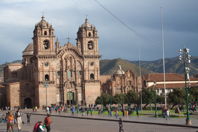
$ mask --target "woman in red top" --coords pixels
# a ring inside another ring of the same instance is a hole
[[[50,115],[51,114],[47,114],[47,116],[44,121],[47,131],[48,132],[50,132],[51,128],[50,126],[52,122]]]

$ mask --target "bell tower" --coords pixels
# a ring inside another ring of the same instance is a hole
[[[91,24],[89,23],[87,18],[86,18],[84,23],[82,24],[77,33],[77,46],[78,48],[81,52],[84,58],[84,77],[85,83],[84,87],[85,95],[85,103],[88,104],[93,104],[96,102],[94,102],[97,97],[100,96],[100,71],[99,60],[100,56],[99,54],[98,39],[99,39],[96,28]]]
[[[39,23],[35,25],[35,28],[33,32],[33,55],[34,55],[32,63],[34,63],[35,69],[34,73],[35,81],[35,101],[37,106],[46,106],[57,103],[56,85],[55,83],[56,77],[56,71],[55,71],[57,64],[56,54],[56,50],[54,42],[55,37],[54,34],[54,30],[51,24],[50,24],[45,20],[43,16],[42,16],[40,21]]]
[[[51,25],[44,19],[44,15],[43,17],[42,15],[41,20],[38,24],[35,25],[35,28],[33,32],[34,37],[33,35],[34,51],[34,55],[54,55],[55,53],[54,41],[55,37],[54,34],[54,30],[52,26],[53,25]]]
[[[83,54],[84,55],[99,55],[98,40],[99,37],[98,37],[96,28],[88,22],[88,19],[86,18],[84,23],[82,24],[77,33],[77,46],[81,51]]]

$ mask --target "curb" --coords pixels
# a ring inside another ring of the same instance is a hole
[[[124,124],[125,123],[131,123],[142,124],[146,124],[150,125],[149,124],[153,125],[168,126],[178,127],[193,128],[197,128],[198,130],[198,126],[190,126],[178,124],[174,124],[160,123],[148,122],[140,121],[136,121],[122,120]],[[51,114],[51,116],[58,117],[69,118],[78,119],[93,120],[104,121],[119,122],[119,119],[113,119],[101,118],[93,117],[95,118],[91,117],[85,117],[73,116],[63,115],[59,115]],[[32,113],[30,114],[35,115],[47,116],[45,115],[47,114]]]

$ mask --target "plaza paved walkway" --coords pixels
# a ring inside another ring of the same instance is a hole
[[[119,129],[118,122],[112,121],[106,121],[101,119],[109,119],[114,120],[115,118],[116,117],[98,116],[81,116],[81,114],[73,116],[69,113],[65,114],[65,113],[60,114],[60,115],[56,113],[52,113],[52,121],[53,119],[52,128],[52,132],[119,132]],[[136,121],[141,122],[143,123],[131,123],[125,122],[123,123],[124,131],[125,132],[197,132],[198,128],[189,128],[185,127],[171,126],[167,125],[167,126],[151,124],[145,124],[144,122],[151,122],[169,124],[176,124],[181,125],[185,124],[185,118],[172,118],[167,120],[163,118],[156,118],[147,116],[141,117],[135,117],[123,118],[123,120],[128,121]],[[31,122],[30,124],[26,124],[26,116],[24,113],[23,118],[23,119],[25,123],[23,126],[23,131],[21,132],[32,132],[35,122],[40,121],[38,120],[43,121],[46,114],[46,113],[41,111],[34,113],[31,117]],[[4,123],[0,123],[0,132],[5,132],[6,124]],[[194,118],[192,118],[192,122],[194,126],[198,126],[198,119]],[[86,118],[95,118],[100,119],[102,120],[98,120],[82,119],[81,117]],[[72,117],[76,117],[77,118],[70,118]],[[41,114],[42,115],[37,115],[37,114]],[[81,119],[78,119],[79,116]]]
[[[147,116],[142,116],[136,117],[138,116],[131,116],[125,117],[119,116],[121,117],[123,121],[127,122],[130,121],[138,123],[149,123],[169,125],[173,125],[186,126],[185,123],[185,117],[177,118],[168,118],[167,120],[164,118],[156,118],[152,116],[154,115],[149,115]],[[82,114],[76,114],[72,115],[71,113],[61,113],[59,114],[53,111],[52,116],[58,116],[70,118],[74,118],[91,119],[97,119],[112,120],[118,120],[118,118],[116,119],[116,117],[114,116],[94,115],[91,116],[90,113],[87,117],[86,113],[83,117]],[[193,127],[197,127],[198,129],[198,116],[191,116],[192,126]],[[36,112],[35,114],[46,114],[46,112],[42,111],[38,111],[40,112]]]

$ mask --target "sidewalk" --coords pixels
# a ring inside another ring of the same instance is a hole
[[[114,121],[114,122],[118,121],[118,118],[122,118],[123,122],[128,123],[133,123],[146,124],[161,125],[172,126],[185,127],[198,128],[198,117],[191,116],[192,126],[186,126],[185,123],[185,119],[187,118],[168,118],[167,120],[164,118],[157,118],[150,116],[143,116],[135,117],[137,116],[120,117],[116,118],[115,116],[109,117],[111,116],[97,115],[86,115],[82,116],[82,114],[76,114],[72,115],[71,113],[63,113],[63,112],[59,114],[55,112],[52,112],[51,116],[55,116],[69,118],[87,119],[88,120],[99,120]],[[46,112],[42,111],[37,111],[39,112],[32,112],[32,114],[39,115],[46,115]]]

